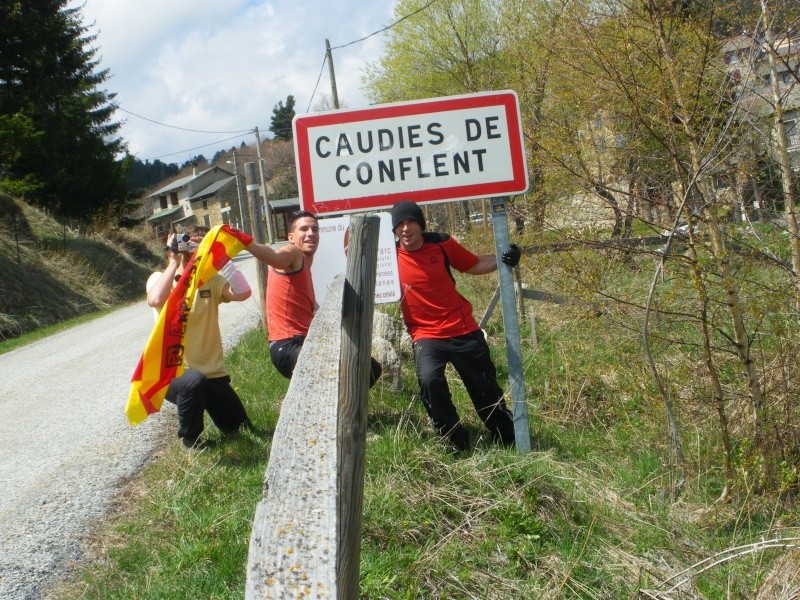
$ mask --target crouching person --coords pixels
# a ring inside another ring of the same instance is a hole
[[[399,201],[391,209],[392,227],[396,237],[400,285],[403,292],[401,302],[404,321],[412,339],[416,373],[420,389],[420,396],[433,425],[442,437],[449,440],[457,451],[463,452],[472,448],[469,432],[462,424],[454,404],[445,374],[447,364],[451,363],[462,380],[477,413],[489,431],[491,439],[510,447],[515,441],[514,423],[496,379],[496,369],[484,336],[473,316],[471,303],[458,292],[450,267],[469,275],[480,275],[494,272],[498,267],[495,255],[476,255],[462,246],[453,238],[446,234],[427,232],[424,214],[418,205],[410,201]],[[520,250],[512,244],[501,256],[502,262],[514,267],[520,261]]]
[[[176,405],[178,417],[178,436],[187,449],[202,449],[202,443],[199,438],[204,429],[204,412],[208,413],[214,424],[225,434],[235,433],[243,426],[248,426],[250,422],[240,398],[231,385],[231,379],[224,365],[224,354],[218,319],[218,310],[221,302],[243,301],[251,297],[251,290],[246,278],[230,260],[218,273],[196,291],[192,302],[187,325],[184,356],[187,367],[181,376],[172,380],[166,393],[166,399]],[[174,232],[168,237],[166,249],[168,263],[163,272],[155,272],[149,278],[146,287],[148,304],[158,314],[184,270],[193,251],[208,231],[205,227],[195,227],[189,231],[189,241],[179,244]]]

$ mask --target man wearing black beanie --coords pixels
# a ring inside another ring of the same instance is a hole
[[[495,271],[498,265],[495,255],[475,255],[447,234],[425,232],[426,222],[421,208],[412,201],[399,201],[391,209],[392,228],[397,239],[398,268],[402,294],[401,303],[404,320],[413,343],[414,358],[421,399],[435,428],[461,452],[470,449],[469,432],[461,423],[444,374],[447,363],[451,363],[462,379],[478,415],[490,431],[492,438],[509,447],[515,442],[513,418],[504,401],[503,393],[496,380],[496,369],[491,359],[488,343],[473,316],[471,303],[457,291],[450,267],[467,274],[480,275]],[[501,261],[513,267],[520,261],[520,249],[512,245],[501,255]]]
[[[411,219],[418,222],[423,232],[426,228],[426,221],[422,210],[416,203],[409,201],[399,201],[392,207],[391,214],[393,231],[395,231],[398,225],[404,220]]]

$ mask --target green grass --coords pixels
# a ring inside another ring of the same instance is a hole
[[[536,440],[534,451],[524,455],[479,441],[473,453],[457,460],[432,433],[407,367],[401,392],[379,383],[371,392],[365,482],[360,586],[362,599],[412,599],[633,598],[639,588],[668,578],[667,564],[677,570],[769,529],[768,510],[756,510],[751,516],[719,514],[720,523],[700,526],[692,511],[707,507],[707,494],[692,494],[675,506],[662,493],[668,482],[661,449],[641,434],[637,443],[631,431],[613,431],[614,417],[593,417],[596,426],[571,427],[568,422],[530,413]],[[230,599],[243,597],[250,524],[260,495],[272,436],[287,383],[270,365],[262,332],[250,332],[226,359],[236,386],[257,429],[226,440],[210,425],[205,434],[212,445],[198,456],[183,452],[176,441],[137,479],[94,540],[87,560],[72,583],[57,590],[52,598],[187,598]],[[763,578],[776,554],[707,573],[698,582],[706,598],[725,598],[730,589],[751,593],[754,573]],[[459,384],[455,384],[455,399],[468,426],[477,434],[482,430]],[[529,399],[535,406],[540,392],[533,387]]]
[[[212,424],[204,435],[210,446],[200,454],[186,453],[177,442],[169,445],[161,458],[146,469],[121,500],[116,510],[89,552],[98,562],[81,574],[80,582],[56,593],[55,597],[72,598],[239,598],[243,596],[244,573],[251,522],[260,496],[271,440],[287,381],[276,373],[269,362],[264,334],[256,330],[247,335],[229,355],[228,362],[235,386],[258,430],[244,432],[234,437],[222,437]]]

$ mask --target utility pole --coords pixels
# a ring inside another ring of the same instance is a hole
[[[246,216],[243,209],[242,196],[241,191],[241,187],[238,175],[238,170],[235,151],[233,153],[234,174],[236,183],[238,202],[239,212],[239,217],[241,221],[240,226],[242,230],[246,233],[248,233],[246,226]]]
[[[264,240],[263,224],[256,214],[259,210],[259,185],[256,179],[255,166],[251,161],[244,165],[245,170],[246,188],[250,200],[249,205],[249,210],[252,227],[251,234],[256,242],[263,244]],[[262,324],[266,332],[266,298],[265,298],[267,275],[266,265],[260,261],[257,261],[256,269]]]
[[[255,130],[255,135],[257,142],[257,147],[258,165],[260,180],[263,192],[264,208],[264,212],[267,224],[267,233],[270,244],[274,243],[274,236],[272,218],[272,212],[269,204],[268,195],[263,165],[264,160],[261,155],[261,142],[258,128],[256,125]]]
[[[330,44],[328,39],[325,40],[326,46],[326,55],[329,67],[329,73],[331,84],[331,88],[333,107],[335,109],[339,109],[339,105],[338,96],[335,77],[334,66],[332,58],[332,54]]]

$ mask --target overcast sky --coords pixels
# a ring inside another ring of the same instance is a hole
[[[268,129],[274,106],[291,94],[296,98],[295,113],[304,115],[324,94],[330,98],[331,88],[327,64],[323,67],[326,38],[334,49],[379,31],[394,21],[394,0],[224,0],[75,0],[70,6],[83,5],[83,20],[97,36],[99,66],[110,70],[105,91],[118,94],[116,119],[124,122],[121,133],[131,153],[141,159],[180,164],[199,153],[209,159],[219,150],[256,140],[253,135],[236,133],[258,127],[262,138],[272,137]],[[363,67],[381,56],[386,34],[381,33],[332,52],[340,104],[354,109],[369,105],[360,86]]]

